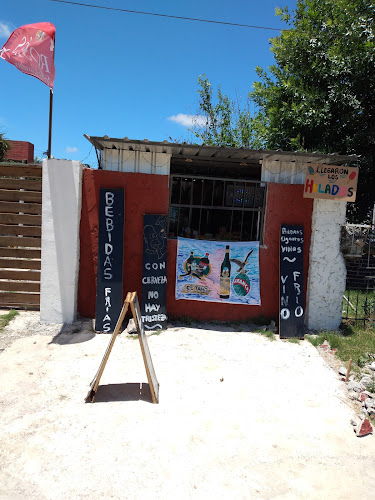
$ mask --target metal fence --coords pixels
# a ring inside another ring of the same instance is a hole
[[[348,224],[342,227],[341,242],[341,250],[345,260],[347,272],[346,285],[346,290],[343,298],[342,319],[355,323],[360,323],[375,322],[375,232],[374,228],[368,225],[358,225]]]

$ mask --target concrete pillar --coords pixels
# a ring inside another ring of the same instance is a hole
[[[76,319],[79,261],[79,235],[82,193],[82,164],[77,161],[46,159],[43,161],[42,204],[42,248],[40,314],[41,323],[71,323]]]
[[[346,269],[344,259],[340,250],[341,225],[345,224],[346,216],[346,202],[319,199],[315,199],[312,217],[312,230],[310,250],[310,262],[307,291],[306,324],[309,330],[338,330],[342,315],[342,303],[346,285]]]

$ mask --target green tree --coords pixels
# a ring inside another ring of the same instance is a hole
[[[215,100],[210,82],[204,77],[199,77],[199,111],[206,119],[206,126],[194,131],[196,137],[206,144],[300,151],[347,154],[356,154],[360,156],[358,163],[360,169],[357,202],[348,204],[350,220],[363,223],[370,220],[372,208],[374,204],[375,166],[375,9],[374,0],[297,0],[296,10],[291,14],[287,8],[277,9],[277,13],[287,25],[280,35],[270,40],[275,63],[266,71],[258,66],[257,73],[259,77],[244,106],[222,93],[220,87]],[[250,104],[255,106],[255,114],[250,114]]]
[[[317,151],[327,153],[360,154],[359,164],[360,168],[359,185],[356,204],[349,204],[351,219],[360,222],[368,221],[374,203],[375,167],[375,8],[373,0],[299,0],[292,16],[286,8],[276,11],[289,26],[278,37],[271,39],[271,49],[274,55],[276,64],[270,67],[267,72],[260,68],[256,70],[261,81],[256,82],[251,96],[258,108],[255,120],[262,134],[259,138],[267,148],[274,149]]]
[[[199,90],[198,88],[199,100],[199,106],[198,110],[199,116],[196,121],[195,127],[191,130],[196,138],[205,144],[234,147],[243,147],[254,148],[261,147],[258,138],[250,111],[251,101],[248,95],[243,104],[239,98],[233,99],[222,92],[219,86],[215,98],[212,87],[205,75],[198,77]]]
[[[2,132],[1,134],[0,132],[0,162],[3,161],[4,161],[6,153],[8,150],[10,146],[9,144],[3,136]]]

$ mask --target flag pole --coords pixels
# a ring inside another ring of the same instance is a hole
[[[48,149],[47,154],[49,160],[51,157],[51,146],[52,126],[52,120],[53,100],[53,91],[50,87],[50,97],[49,116],[49,130],[48,145]]]
[[[53,87],[51,88],[50,86],[50,96],[49,117],[49,126],[48,147],[47,156],[49,160],[51,157],[51,149],[52,129],[52,120],[53,100]],[[53,42],[53,63],[54,65],[55,58],[56,33]]]
[[[54,65],[55,55],[55,35],[56,29],[54,25],[48,22],[42,22],[22,26],[14,31],[10,36],[0,51],[0,58],[5,60],[14,65],[22,72],[39,79],[50,88],[49,132],[47,153],[47,157],[51,158],[52,115],[53,101],[53,91],[55,76],[55,69]],[[19,64],[19,56],[24,55],[23,64]],[[19,47],[23,47],[19,53]],[[33,49],[34,51],[33,55],[30,54]]]

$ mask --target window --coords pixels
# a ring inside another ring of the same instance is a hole
[[[171,178],[169,221],[169,237],[181,236],[191,238],[236,241],[261,241],[263,233],[264,210],[265,200],[265,186],[262,182],[237,179],[204,177],[199,176],[174,174]]]

